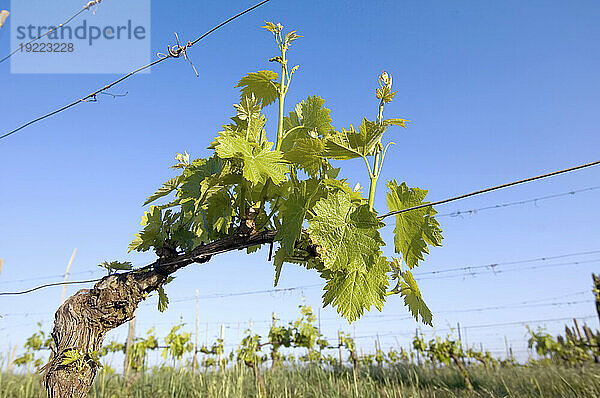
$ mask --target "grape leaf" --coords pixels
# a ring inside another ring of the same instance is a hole
[[[241,87],[241,98],[255,96],[255,98],[261,102],[262,107],[268,106],[278,98],[279,94],[279,83],[276,82],[278,75],[276,72],[268,70],[261,70],[263,71],[249,73],[239,81],[235,88]]]
[[[178,225],[170,230],[170,240],[178,246],[182,248],[186,253],[192,250],[196,245],[201,242],[197,240],[198,236],[194,233],[182,225]]]
[[[147,198],[143,205],[146,205],[162,197],[167,195],[173,191],[178,188],[183,179],[183,175],[179,175],[171,179],[164,183],[162,187],[158,189],[156,193]]]
[[[283,162],[282,152],[275,150],[271,151],[272,142],[260,147],[249,142],[242,137],[230,135],[221,135],[216,139],[217,144],[215,150],[218,156],[225,159],[230,158],[235,158],[243,161],[243,177],[254,185],[265,183],[269,177],[276,186],[287,180],[285,173],[289,170]]]
[[[386,129],[385,125],[372,122],[365,118],[364,117],[359,130],[359,134],[364,141],[363,154],[366,155],[373,155],[376,147],[380,142],[383,135]]]
[[[424,259],[424,255],[429,253],[428,245],[437,246],[441,246],[442,236],[442,232],[437,221],[434,217],[437,212],[430,206],[394,215],[396,219],[396,226],[394,230],[395,251],[402,254],[404,260],[408,267],[412,268],[418,265],[418,262]],[[403,182],[399,187],[395,180],[390,180],[387,185],[390,190],[387,195],[387,203],[390,211],[396,211],[428,203],[423,201],[428,191],[417,188],[410,188]]]
[[[349,130],[342,128],[342,131],[334,134],[328,137],[325,143],[325,150],[324,157],[341,160],[345,160],[362,157],[364,157],[362,147],[364,146],[364,142],[352,125]]]
[[[272,151],[267,148],[252,150],[244,149],[242,154],[244,162],[243,173],[244,178],[255,185],[266,182],[267,178],[270,178],[274,184],[278,185],[286,181],[286,176],[285,174],[288,170],[287,166],[282,162],[282,153],[276,150]]]
[[[296,106],[295,111],[302,126],[309,131],[313,131],[322,136],[326,136],[334,128],[331,124],[332,120],[330,116],[330,110],[324,107],[325,100],[318,96],[309,96],[307,99],[302,101]]]
[[[168,237],[166,230],[168,227],[163,227],[163,219],[161,210],[156,206],[151,206],[149,211],[145,211],[140,224],[145,228],[139,233],[134,235],[137,237],[129,244],[128,252],[135,250],[140,252],[149,250],[152,247],[160,247],[162,244]]]
[[[274,34],[276,34],[278,29],[276,24],[275,26],[275,24],[271,22],[265,21],[266,25],[261,27],[270,31]]]
[[[415,280],[411,272],[407,270],[401,274],[403,281],[400,281],[400,294],[404,297],[404,301],[409,310],[418,322],[421,315],[421,320],[426,324],[432,326],[432,313],[425,303]]]
[[[195,159],[192,164],[186,168],[184,175],[185,177],[177,194],[178,197],[183,200],[190,198],[196,200],[205,197],[209,189],[214,187],[219,179],[219,175],[224,171],[224,166],[222,160],[216,156],[213,156],[207,159]],[[212,177],[216,177],[217,178],[209,179]]]
[[[336,179],[332,178],[324,178],[323,183],[324,187],[329,191],[336,192],[334,191],[340,190],[347,194],[353,202],[359,203],[364,202],[361,193],[353,191],[352,189],[345,179],[341,180]]]
[[[241,99],[240,104],[235,104],[233,105],[237,112],[237,117],[241,120],[259,119],[261,108],[260,102],[253,94],[250,96],[246,96]]]
[[[383,124],[388,125],[388,126],[391,125],[399,126],[405,128],[406,128],[406,123],[410,121],[409,120],[397,118],[389,118],[391,119],[387,119],[383,120]]]
[[[296,241],[300,236],[302,227],[307,209],[307,198],[304,197],[299,190],[295,190],[290,195],[283,203],[279,209],[279,213],[282,219],[282,225],[278,230],[275,240],[281,242],[281,249],[287,254],[292,254],[294,251],[294,245]]]
[[[389,280],[387,273],[390,269],[387,259],[379,255],[374,261],[366,270],[354,269],[349,271],[343,270],[333,273],[332,278],[328,280],[323,297],[323,302],[324,306],[331,304],[336,307],[338,312],[350,322],[355,321],[373,306],[381,311],[385,300]]]
[[[378,231],[384,224],[376,218],[375,214],[369,210],[368,205],[363,205],[356,207],[352,204],[350,197],[342,191],[337,191],[318,201],[313,209],[314,216],[309,222],[308,232],[311,238],[321,245],[324,251],[323,260],[325,268],[335,271],[344,269],[348,271],[358,270],[365,272],[373,262],[375,258],[379,257],[379,247],[384,244]]]
[[[266,134],[264,129],[266,122],[266,117],[263,115],[261,115],[257,118],[253,118],[248,121],[247,136],[251,138],[260,144],[266,141]]]
[[[84,357],[84,355],[76,349],[71,349],[63,352],[63,359],[60,364],[64,366],[71,364],[78,361],[79,360]]]
[[[299,186],[295,187],[279,208],[279,215],[282,220],[282,225],[278,228],[275,240],[281,242],[281,246],[285,254],[290,255],[294,253],[296,242],[300,237],[307,211],[313,207],[318,199],[324,194],[320,181],[316,179],[309,179],[301,182]]]
[[[237,158],[241,158],[243,152],[251,152],[253,148],[251,143],[249,142],[243,137],[228,134],[226,135],[220,135],[216,140],[217,145],[215,147],[215,151],[218,156],[223,159]]]
[[[131,262],[125,262],[113,261],[111,262],[105,261],[98,265],[108,270],[110,274],[110,272],[120,270],[131,270],[133,266]]]
[[[333,129],[331,123],[330,110],[324,107],[325,100],[317,96],[311,96],[297,104],[294,111],[289,113],[289,116],[284,118],[284,137],[281,143],[281,150],[284,152],[291,150],[299,139],[313,139],[328,136]]]
[[[213,231],[219,234],[214,236],[214,238],[228,233],[229,232],[228,228],[232,221],[235,211],[230,195],[226,190],[221,190],[210,197],[207,201],[204,212],[205,220],[205,229],[209,231]]]
[[[349,130],[342,129],[342,131],[331,135],[327,138],[325,146],[325,157],[343,160],[373,155],[376,147],[380,142],[387,125],[369,121],[364,117],[358,132],[355,130],[354,126],[351,125]]]
[[[291,42],[298,39],[299,38],[304,37],[295,33],[298,31],[291,31],[285,35],[284,42],[284,48],[288,49],[290,46]]]
[[[169,300],[164,290],[163,286],[161,286],[157,289],[159,297],[158,304],[158,308],[159,312],[163,312],[167,309],[169,302]]]
[[[276,251],[274,258],[275,275],[274,278],[274,286],[277,286],[278,282],[281,272],[283,264],[286,260],[286,253],[282,246]]]
[[[297,138],[295,141],[292,149],[284,153],[284,159],[285,159],[295,164],[302,169],[308,174],[315,177],[324,164],[324,160],[322,156],[324,149],[324,145],[323,141],[317,138]]]

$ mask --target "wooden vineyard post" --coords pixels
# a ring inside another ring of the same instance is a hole
[[[199,291],[200,290],[196,289],[196,325],[195,338],[194,353],[192,365],[192,374],[194,374],[198,365],[197,360],[198,347],[199,329]]]
[[[597,353],[598,353],[598,344],[592,331],[587,325],[583,325],[584,336],[585,334],[587,344],[589,345],[592,351],[593,358],[595,363],[600,363],[600,359]]]
[[[319,337],[321,334],[321,309],[319,306],[318,311],[318,327]],[[319,346],[320,356],[321,359],[322,357],[322,348],[323,347]]]
[[[594,285],[594,293],[595,297],[596,307],[599,323],[600,323],[600,276],[598,276],[594,274],[592,274]]]
[[[209,325],[207,321],[206,325],[205,336],[205,347],[208,348],[208,341]],[[205,376],[208,370],[208,366],[206,360],[205,363],[204,372]]]
[[[278,348],[279,348],[278,344],[274,343],[273,343],[271,351],[271,358],[272,362],[271,365],[271,369],[275,369],[276,368],[278,364],[279,358]],[[272,321],[271,328],[273,331],[276,326],[276,321],[277,321],[275,312],[272,312]]]
[[[77,252],[77,248],[75,248],[69,261],[66,270],[65,275],[64,282],[67,282],[70,270],[71,267]],[[65,299],[66,289],[67,285],[65,284],[63,287],[61,302],[61,306],[64,303]]]
[[[223,323],[221,326],[221,339],[219,357],[219,361],[222,372],[223,371],[225,367],[224,364],[224,340],[225,330],[225,326]]]
[[[381,363],[378,361],[379,355],[378,356],[379,352],[378,340],[377,339],[374,341],[375,351],[375,360],[377,361],[378,365],[378,367],[381,367]]]
[[[137,309],[134,313],[133,318],[129,321],[128,326],[128,335],[126,343],[124,363],[124,377],[127,378],[131,375],[130,353],[130,349],[131,350],[134,343],[135,333],[136,315]]]
[[[9,373],[12,371],[13,363],[16,354],[17,348],[16,344],[13,348],[8,361],[7,368],[6,372]]]
[[[417,362],[418,366],[422,365],[421,364],[419,351],[418,349],[416,350]],[[418,328],[416,328],[415,335],[418,340],[419,335],[418,334]]]
[[[574,330],[579,340],[583,340],[583,336],[580,329],[576,318],[573,318],[574,324]]]
[[[342,348],[342,343],[341,332],[342,331],[338,330],[338,347],[339,359],[340,367],[344,366],[343,365]]]

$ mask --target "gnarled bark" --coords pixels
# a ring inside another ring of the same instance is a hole
[[[234,235],[196,248],[189,253],[161,259],[139,270],[106,276],[91,289],[82,289],[65,301],[56,312],[54,328],[52,334],[55,345],[48,364],[44,366],[43,382],[50,398],[81,398],[86,397],[96,375],[98,366],[93,359],[93,353],[100,349],[106,333],[131,319],[138,305],[148,294],[161,286],[166,280],[168,276],[179,269],[195,262],[199,263],[208,261],[212,255],[272,242],[277,231],[265,231],[258,233]],[[64,365],[65,353],[71,350],[77,350],[82,356],[80,360]]]

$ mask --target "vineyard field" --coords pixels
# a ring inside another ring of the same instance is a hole
[[[487,372],[483,367],[472,368],[470,372],[475,391],[468,392],[457,369],[448,368],[434,369],[416,365],[385,367],[371,366],[360,371],[359,382],[355,385],[351,370],[323,369],[319,366],[299,367],[290,365],[272,371],[267,369],[264,374],[268,397],[464,397],[600,397],[600,366],[595,365],[579,368],[569,368],[553,365],[537,365],[526,367],[506,367]],[[175,398],[194,397],[250,397],[259,396],[251,370],[236,366],[222,372],[214,371],[192,375],[190,371],[167,368],[159,368],[141,375],[132,382],[126,382],[121,376],[102,374],[98,377],[88,397],[171,397]],[[38,375],[12,375],[4,373],[0,375],[0,398],[14,397],[33,398],[46,396]]]
[[[460,397],[471,398],[600,398],[600,263],[598,194],[600,190],[599,79],[600,52],[592,51],[600,34],[600,1],[490,2],[292,2],[249,0],[244,2],[152,1],[23,2],[0,0],[0,75],[7,75],[0,99],[3,184],[0,259],[0,398],[244,398],[413,398]]]

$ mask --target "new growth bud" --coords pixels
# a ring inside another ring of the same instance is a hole
[[[5,10],[1,10],[3,11],[0,11],[0,28],[2,27],[9,15],[10,14],[9,11]]]
[[[392,83],[392,77],[386,71],[382,71],[381,75],[379,77],[380,84],[382,87],[382,88],[386,87],[387,88],[391,91]]]
[[[381,100],[383,104],[391,102],[397,92],[392,92],[392,76],[384,70],[379,76],[379,83],[380,87],[376,91],[376,97]]]

